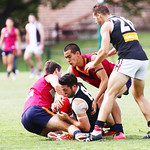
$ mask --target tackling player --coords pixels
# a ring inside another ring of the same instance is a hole
[[[45,72],[46,74],[37,81],[29,91],[28,93],[27,100],[26,100],[22,116],[22,123],[25,129],[29,131],[30,132],[43,136],[47,136],[47,134],[51,131],[55,131],[60,130],[67,131],[70,135],[75,137],[76,140],[80,140],[80,138],[85,138],[77,135],[82,132],[78,128],[73,125],[69,124],[66,122],[59,119],[58,114],[54,114],[51,109],[51,104],[52,104],[54,100],[55,93],[56,91],[59,95],[62,92],[60,86],[58,82],[58,79],[61,75],[61,66],[57,63],[54,61],[47,61],[45,65]]]
[[[77,44],[71,43],[64,48],[64,56],[70,65],[69,69],[68,67],[68,72],[73,74],[78,77],[82,78],[83,80],[88,82],[90,84],[99,89],[97,94],[92,104],[92,108],[93,110],[92,114],[94,114],[96,111],[96,105],[99,99],[102,103],[104,93],[107,87],[108,79],[115,65],[115,64],[112,63],[105,59],[102,63],[100,63],[88,72],[84,70],[85,65],[90,62],[94,60],[97,55],[94,53],[85,54],[81,55],[81,53],[80,49]],[[123,133],[123,128],[121,122],[121,114],[120,109],[118,105],[115,100],[115,102],[113,106],[112,115],[116,124],[115,125],[110,131],[110,132],[106,134],[110,135],[109,134],[111,135],[111,131],[113,131],[112,133],[114,134],[114,128],[117,133],[117,135],[115,135],[114,139],[120,139],[125,138],[124,131]],[[122,88],[118,93],[118,97],[122,95],[123,94],[127,95],[128,93],[128,91],[131,85],[131,80],[130,78],[126,85],[122,87]]]

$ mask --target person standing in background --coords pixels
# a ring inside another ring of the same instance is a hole
[[[18,29],[14,27],[14,20],[13,22],[12,18],[7,18],[6,21],[6,27],[4,27],[1,31],[0,43],[0,47],[4,44],[4,48],[2,54],[2,59],[3,63],[6,67],[7,69],[7,79],[9,79],[11,72],[14,72],[14,75],[12,79],[15,80],[16,78],[16,72],[15,68],[13,71],[13,65],[14,57],[16,56],[20,56],[22,54],[21,47],[21,40],[20,33]],[[16,41],[18,45],[16,48]]]
[[[31,69],[32,71],[32,75],[31,73],[30,78],[36,77],[35,76],[37,73],[38,77],[41,77],[42,69],[42,55],[44,48],[44,31],[43,27],[40,22],[37,21],[35,16],[34,14],[30,14],[28,17],[28,19],[29,23],[25,26],[26,32],[26,42],[27,46],[24,55],[24,59],[28,65]],[[34,53],[37,64],[37,67],[38,71],[37,71],[31,58]]]

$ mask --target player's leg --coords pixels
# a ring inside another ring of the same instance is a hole
[[[132,92],[133,95],[135,100],[139,106],[144,116],[147,121],[150,121],[150,105],[149,103],[144,96],[144,82],[143,80],[133,79]]]
[[[68,124],[68,123],[64,121],[59,119],[58,115],[54,115],[48,122],[46,125],[45,129],[42,131],[41,135],[45,134],[45,136],[49,133],[47,132],[54,131],[62,130],[71,133],[69,134],[73,136],[73,132],[76,130],[80,130],[76,127],[74,126],[71,126],[71,124]],[[46,132],[45,131],[46,129],[50,131]]]
[[[144,96],[144,82],[143,80],[133,79],[133,83],[132,92],[133,95],[135,100],[139,106],[144,116],[147,121],[149,129],[149,131],[146,136],[142,137],[145,138],[150,138],[150,104]]]
[[[7,55],[2,55],[2,61],[5,67],[7,67],[8,63],[7,62]]]
[[[81,141],[87,137],[87,134],[82,134],[82,133],[79,128],[60,119],[59,118],[57,114],[53,116],[48,122],[43,130],[40,135],[45,136],[47,136],[50,131],[57,131],[62,130],[68,132],[70,136],[75,138],[77,140]],[[64,136],[63,137],[64,139]],[[69,138],[70,140],[70,137]]]
[[[91,135],[93,137],[91,138],[90,136],[90,141],[91,139],[93,140],[97,140],[99,139],[102,132],[103,126],[104,128],[104,123],[105,123],[107,118],[111,112],[116,98],[117,98],[118,94],[118,93],[126,83],[128,81],[129,77],[121,73],[117,72],[114,71],[110,76],[108,83],[108,87],[105,93],[103,102],[101,106],[101,108],[99,112],[98,118],[96,122],[95,127]]]
[[[31,58],[32,56],[32,52],[30,52],[27,50],[25,50],[24,57],[25,62],[27,63],[30,68],[32,68],[34,66],[33,62]]]
[[[13,68],[13,63],[14,55],[11,53],[7,55],[7,77],[9,77],[11,72],[12,72]]]
[[[32,73],[30,74],[30,78],[34,78],[36,74],[36,67],[35,69],[34,64],[31,58],[33,54],[31,47],[27,47],[24,54],[24,59],[29,67],[31,68]]]
[[[35,58],[37,63],[38,73],[39,78],[41,75],[43,62],[42,64],[42,54],[35,54]]]
[[[105,93],[103,102],[99,113],[98,120],[105,121],[107,117],[110,113],[111,112],[116,98],[117,98],[118,94],[118,93],[126,83],[128,80],[130,78],[125,75],[121,73],[117,72],[114,71],[114,73],[113,71],[109,79],[108,86],[108,87]]]

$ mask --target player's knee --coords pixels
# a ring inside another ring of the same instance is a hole
[[[24,61],[29,61],[30,58],[26,56],[24,56]]]

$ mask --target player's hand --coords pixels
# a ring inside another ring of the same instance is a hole
[[[94,101],[93,100],[92,106],[92,110],[91,115],[94,115],[96,112],[97,107],[97,103]]]
[[[94,62],[90,62],[85,65],[85,69],[84,70],[88,72],[89,70],[94,68]]]
[[[51,108],[53,111],[54,112],[58,112],[60,108],[62,108],[64,104],[63,105],[62,98],[63,96],[62,95],[58,95],[55,99],[51,106]]]
[[[58,108],[62,108],[64,104],[63,105],[62,98],[63,96],[62,95],[58,95],[55,99],[55,102]]]
[[[17,51],[17,56],[21,56],[22,55],[22,51],[23,50],[19,49]]]
[[[64,120],[69,120],[69,117],[67,113],[63,112],[59,113],[58,114],[59,119]]]
[[[55,102],[51,104],[51,107],[52,111],[56,113],[57,111],[58,113],[57,104]]]
[[[40,44],[40,49],[43,50],[44,50],[44,44]]]

